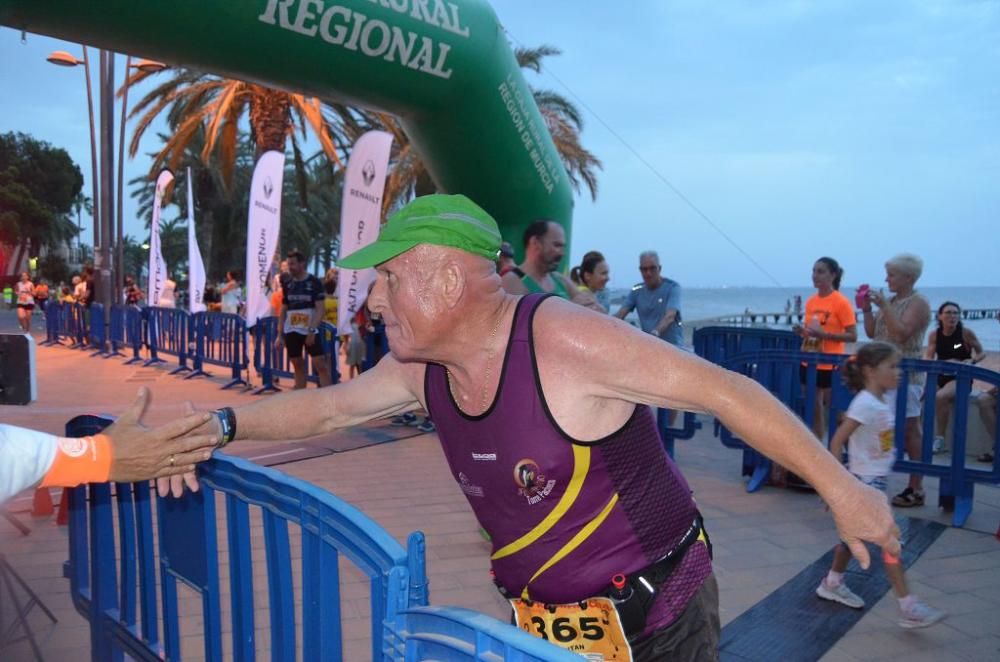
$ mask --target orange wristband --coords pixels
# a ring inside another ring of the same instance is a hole
[[[900,558],[892,555],[887,552],[883,550],[882,553],[882,557],[885,564],[890,565],[898,565],[900,562]]]
[[[113,448],[110,438],[104,434],[80,438],[58,438],[56,454],[52,464],[41,483],[41,487],[74,487],[84,483],[93,483],[108,482],[113,458]]]

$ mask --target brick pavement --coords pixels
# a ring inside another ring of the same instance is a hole
[[[433,434],[284,465],[280,469],[334,492],[371,516],[402,544],[410,530],[421,529],[427,536],[427,559],[432,603],[460,605],[506,619],[507,609],[487,578],[489,545],[479,537],[476,521],[450,476]],[[694,440],[678,443],[677,456],[705,515],[715,544],[722,623],[727,623],[826,552],[836,538],[833,525],[815,494],[770,488],[748,496],[739,478],[739,453],[722,447],[706,427]],[[827,660],[983,660],[1000,658],[1000,543],[992,536],[1000,519],[1000,489],[977,487],[977,503],[966,530],[948,529],[909,572],[914,590],[951,614],[947,620],[927,630],[905,631],[895,626],[894,599],[889,593],[822,659]],[[85,411],[119,413],[140,383],[150,386],[155,396],[148,420],[156,424],[179,414],[186,398],[205,408],[247,403],[255,396],[218,390],[222,380],[184,380],[166,375],[166,368],[139,369],[61,348],[39,348],[39,400],[28,407],[0,406],[0,421],[58,432],[69,417]],[[50,520],[32,522],[22,513],[34,530],[30,536],[22,538],[0,519],[0,548],[61,621],[50,627],[36,610],[32,618],[48,660],[77,658],[90,643],[86,622],[72,607],[60,568],[66,556],[66,533]],[[345,660],[366,659],[366,640],[367,585],[355,573],[345,572],[343,579],[343,622],[351,634],[345,636]],[[192,594],[182,602],[185,659],[200,659],[199,623]],[[259,647],[267,646],[266,591],[257,591]],[[949,523],[946,515],[929,506],[905,514]],[[3,654],[4,660],[30,659],[23,643]],[[891,487],[901,487],[906,478],[894,475]],[[12,504],[15,511],[31,505],[22,499]],[[932,480],[928,503],[936,502]],[[281,444],[262,444],[262,453]],[[0,329],[10,322],[0,315]]]

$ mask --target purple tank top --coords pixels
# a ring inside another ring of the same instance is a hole
[[[569,603],[602,594],[616,573],[629,574],[643,569],[675,547],[696,516],[696,508],[686,481],[664,450],[651,409],[640,404],[620,430],[592,443],[572,439],[557,425],[542,394],[534,352],[532,332],[534,313],[547,295],[525,295],[517,304],[495,401],[482,415],[469,417],[459,409],[450,392],[445,369],[437,364],[427,364],[424,393],[451,471],[480,522],[493,539],[492,566],[498,580],[511,594],[551,603]],[[710,572],[712,567],[704,544],[693,545],[659,592],[647,622],[647,632],[673,622]]]

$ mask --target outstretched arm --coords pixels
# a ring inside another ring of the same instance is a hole
[[[587,361],[586,375],[573,375],[586,390],[581,394],[584,406],[599,406],[602,400],[637,402],[656,406],[712,413],[750,445],[809,481],[830,506],[843,539],[866,568],[869,560],[862,539],[878,544],[891,553],[898,554],[898,533],[884,496],[853,478],[803,424],[800,420],[756,382],[711,364],[613,320],[564,308],[557,323],[572,336],[549,348],[566,354],[555,358],[564,365],[573,365],[580,361]]]
[[[401,364],[390,354],[385,357],[372,369],[349,381],[321,389],[307,389],[279,394],[236,408],[236,439],[279,440],[307,437],[316,435],[417,408],[422,397],[423,364]],[[218,435],[222,432],[214,416],[199,432],[210,429]]]

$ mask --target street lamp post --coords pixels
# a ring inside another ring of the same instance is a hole
[[[129,86],[129,79],[133,68],[149,73],[163,70],[167,67],[162,63],[140,57],[133,65],[131,55],[126,55],[125,78],[121,93],[122,97],[118,158],[117,187],[117,216],[115,268],[116,278],[115,284],[116,292],[122,292],[125,279],[123,227],[124,223],[123,210],[123,190],[124,178],[123,173],[125,138]]]
[[[128,77],[133,67],[146,71],[160,71],[166,66],[151,60],[141,59],[134,65],[127,55],[121,112],[117,177],[117,204],[112,208],[112,198],[115,187],[113,148],[114,150],[114,54],[104,50],[100,50],[99,91],[101,134],[101,168],[98,174],[98,165],[92,92],[87,47],[83,46],[83,60],[77,59],[65,51],[55,51],[47,58],[49,62],[62,66],[84,65],[90,126],[92,164],[95,267],[98,271],[100,300],[104,307],[107,321],[114,298],[111,292],[120,292],[124,284],[124,249],[123,180],[124,150],[127,107]],[[113,244],[115,248],[113,261],[111,250]]]
[[[99,194],[97,152],[91,80],[87,47],[83,46],[83,59],[79,60],[65,51],[55,51],[47,57],[48,62],[60,66],[71,67],[83,64],[85,73],[91,149],[92,187],[93,242],[96,249],[100,242],[98,216],[99,218]]]

